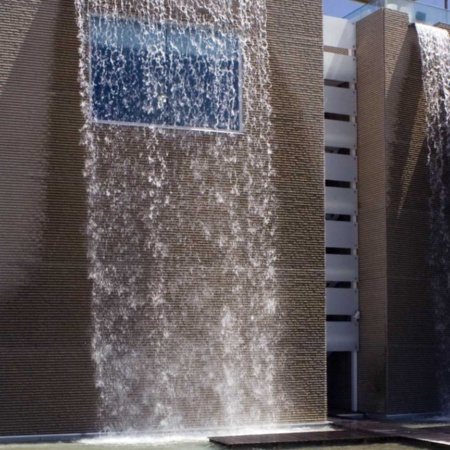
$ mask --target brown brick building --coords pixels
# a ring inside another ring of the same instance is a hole
[[[72,0],[17,0],[0,2],[0,431],[0,435],[56,434],[97,432],[103,425],[98,415],[101,394],[95,384],[95,369],[91,355],[92,323],[92,282],[89,277],[87,222],[88,218],[88,195],[84,175],[86,149],[80,142],[84,120],[80,106],[79,49],[76,9]],[[424,111],[417,40],[405,14],[382,9],[357,23],[357,48],[359,208],[359,291],[361,316],[358,379],[359,411],[382,415],[434,412],[438,409],[433,318],[427,305],[427,186]],[[267,0],[267,35],[270,64],[274,185],[277,206],[276,239],[279,313],[279,353],[283,355],[283,370],[277,374],[275,394],[287,399],[278,416],[280,424],[326,421],[327,401],[325,203],[325,144],[323,28],[322,4],[317,0]],[[351,410],[351,369],[348,351],[328,361],[329,405],[338,410]],[[179,131],[160,144],[171,155],[184,144],[201,147],[218,138],[210,134],[190,137]],[[207,392],[195,402],[199,411],[212,400]],[[220,211],[201,209],[206,219],[220,218]],[[216,291],[227,288],[229,280],[217,276]],[[204,419],[200,412],[187,423],[198,428]],[[169,163],[183,167],[182,158],[169,156]],[[187,326],[186,339],[197,339]],[[226,147],[234,139],[221,138]]]

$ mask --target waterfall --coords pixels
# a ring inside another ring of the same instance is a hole
[[[429,263],[431,271],[431,294],[435,316],[437,337],[439,345],[439,363],[438,376],[440,387],[440,399],[443,412],[450,413],[450,176],[450,39],[447,31],[442,29],[420,24],[416,24],[421,52],[423,84],[426,104],[427,140],[429,152],[428,157],[429,175],[431,194],[429,205],[430,219],[430,236]]]
[[[81,138],[86,151],[85,175],[88,194],[88,216],[87,235],[92,287],[92,355],[95,362],[101,424],[106,430],[143,430],[269,424],[279,421],[278,405],[284,395],[277,383],[277,370],[282,370],[283,354],[278,348],[280,315],[277,302],[275,197],[271,156],[270,89],[265,0],[75,0],[79,25],[81,105],[85,120]]]

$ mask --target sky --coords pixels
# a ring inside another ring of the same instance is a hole
[[[354,10],[363,5],[363,4],[355,1],[349,0],[323,0],[324,10],[324,14],[332,16],[343,17]],[[421,3],[429,4],[435,6],[444,7],[444,0],[417,0]]]

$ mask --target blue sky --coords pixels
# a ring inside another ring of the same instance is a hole
[[[363,5],[355,1],[349,0],[323,0],[324,10],[324,14],[333,16],[342,17],[361,6]],[[429,4],[435,6],[444,7],[444,0],[417,0],[421,3]]]

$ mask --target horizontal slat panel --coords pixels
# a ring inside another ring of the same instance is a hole
[[[346,19],[329,16],[323,16],[324,32],[324,45],[327,46],[350,49],[354,48],[356,44],[356,29],[355,24]]]
[[[326,201],[325,210],[326,214],[332,214],[357,215],[357,204],[358,198],[356,189],[346,188],[326,187],[326,195],[325,197]]]
[[[326,281],[335,282],[354,282],[358,281],[358,257],[354,255],[338,255],[326,254]]]
[[[327,315],[346,315],[353,316],[358,310],[358,290],[351,288],[326,288],[326,307]]]
[[[327,352],[349,352],[358,350],[359,342],[359,326],[357,322],[327,322]]]
[[[357,160],[356,156],[335,154],[331,153],[326,153],[325,157],[326,169],[326,180],[342,181],[349,182],[357,182]]]
[[[347,122],[335,120],[325,120],[325,145],[331,147],[347,148],[351,149],[355,149],[357,144],[357,132],[356,123],[351,122]]]
[[[356,58],[352,56],[342,55],[328,52],[324,52],[324,79],[334,80],[339,81],[352,83],[356,83]]]
[[[330,220],[326,220],[326,246],[334,248],[355,249],[358,245],[358,234],[357,223],[353,222],[346,222]]]
[[[340,114],[344,115],[355,116],[357,112],[356,109],[356,91],[352,89],[343,88],[330,86],[324,86],[324,107],[325,113],[329,113]]]

